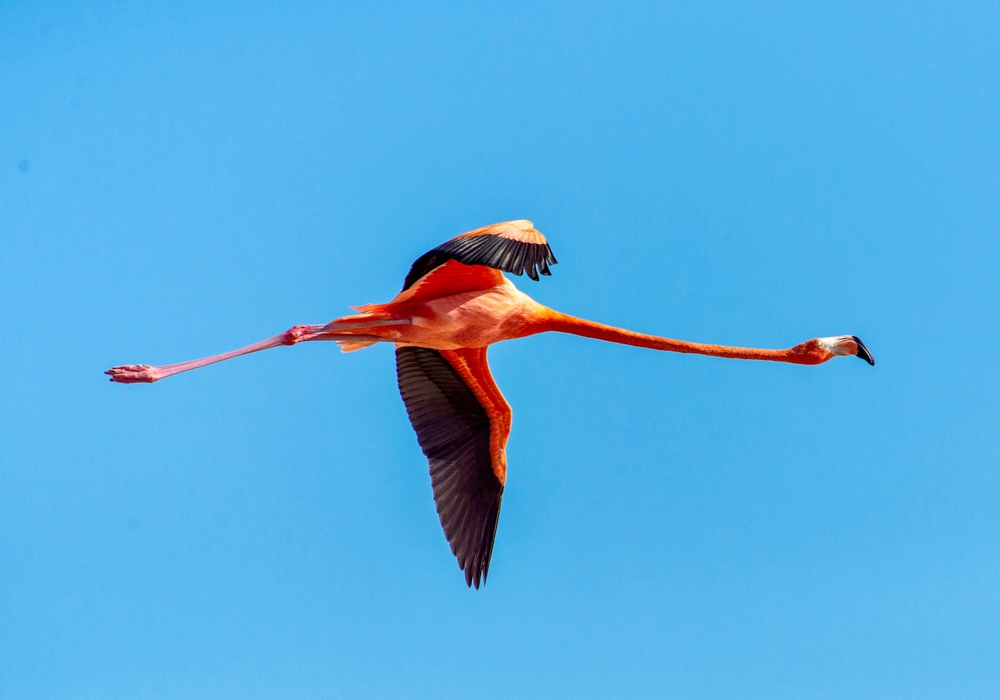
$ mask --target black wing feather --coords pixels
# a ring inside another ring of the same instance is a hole
[[[503,488],[493,469],[490,453],[490,422],[486,411],[449,362],[436,350],[417,347],[397,347],[396,352],[398,385],[419,444],[429,463],[435,501],[442,527],[469,585],[477,588],[486,580],[497,527]]]
[[[482,265],[520,276],[526,272],[531,279],[538,280],[538,272],[544,275],[550,274],[547,266],[557,263],[548,243],[539,244],[522,242],[495,234],[484,234],[453,239],[424,254],[414,262],[404,281],[403,291],[407,289],[422,277],[435,268],[452,259],[468,265]]]

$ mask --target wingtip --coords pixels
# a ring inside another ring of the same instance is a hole
[[[475,588],[477,591],[486,581],[486,572],[479,563],[479,556],[472,558],[472,561],[467,561],[464,572],[468,588]]]
[[[867,362],[872,366],[875,366],[875,359],[869,350],[860,338],[856,336],[852,336],[857,346],[857,351],[856,355]]]

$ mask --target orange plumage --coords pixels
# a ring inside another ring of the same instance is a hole
[[[874,365],[870,352],[856,336],[817,338],[784,350],[754,349],[694,343],[638,333],[570,316],[542,306],[517,289],[502,272],[538,278],[557,262],[544,236],[529,221],[519,220],[492,225],[459,235],[417,259],[405,279],[403,289],[391,302],[354,307],[358,314],[339,318],[325,325],[295,326],[286,332],[232,352],[168,366],[125,365],[107,371],[113,381],[122,383],[151,382],[179,373],[260,350],[307,341],[336,340],[347,353],[382,342],[395,343],[398,385],[419,443],[429,463],[434,496],[443,529],[469,585],[477,588],[487,577],[507,472],[506,445],[511,429],[512,412],[491,375],[487,361],[487,348],[494,343],[544,332],[560,332],[651,349],[728,358],[762,360],[811,365],[823,363],[836,356],[856,355]]]

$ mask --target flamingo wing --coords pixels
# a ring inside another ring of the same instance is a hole
[[[404,291],[434,269],[450,260],[454,260],[469,265],[481,265],[521,276],[525,271],[532,280],[539,280],[538,274],[550,275],[549,265],[557,262],[544,236],[533,228],[532,221],[518,220],[495,224],[460,235],[426,253],[414,262],[404,281]]]
[[[469,586],[479,587],[486,580],[496,532],[504,485],[506,464],[505,447],[511,424],[510,409],[489,373],[485,348],[442,351],[412,346],[401,346],[396,349],[398,385],[421,449],[428,460],[436,508],[447,539]]]

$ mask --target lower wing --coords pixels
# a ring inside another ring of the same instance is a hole
[[[511,424],[511,411],[489,373],[485,348],[442,351],[410,346],[396,348],[397,374],[399,388],[422,451],[428,459],[435,501],[442,527],[469,585],[477,587],[486,580],[496,532],[506,473],[505,447]]]

